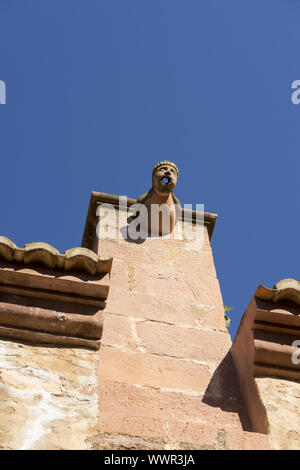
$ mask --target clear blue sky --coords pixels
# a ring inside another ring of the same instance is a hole
[[[149,188],[153,164],[162,159],[170,159],[179,165],[180,173],[176,194],[182,203],[205,203],[205,210],[219,214],[213,240],[214,258],[225,304],[234,307],[230,332],[233,336],[242,314],[259,283],[271,286],[280,279],[290,277],[300,280],[299,255],[299,161],[300,107],[291,103],[291,82],[300,78],[300,4],[297,0],[0,0],[0,78],[7,84],[7,104],[0,107],[1,163],[1,233],[21,246],[30,241],[47,241],[62,251],[80,245],[91,190],[138,197]]]

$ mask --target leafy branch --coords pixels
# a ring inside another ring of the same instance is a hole
[[[227,314],[227,312],[228,312],[234,309],[234,307],[232,307],[224,306],[225,315],[224,313],[225,325],[227,329],[230,325],[230,318]]]

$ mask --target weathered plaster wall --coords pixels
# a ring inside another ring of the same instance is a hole
[[[53,449],[90,449],[92,445],[88,438],[97,433],[98,419],[98,391],[97,382],[98,352],[81,349],[76,349],[60,347],[40,347],[8,341],[0,340],[0,449],[38,449],[42,450]]]
[[[205,228],[205,240],[201,251],[196,251],[186,240],[157,238],[149,239],[140,244],[119,240],[100,240],[98,254],[103,257],[110,256],[114,258],[100,355],[99,370],[100,430],[93,447],[101,449],[190,449],[256,449],[269,447],[266,436],[249,432],[249,423],[229,351],[231,344],[230,338],[224,324],[224,314],[222,300],[207,232]]]
[[[276,377],[258,377],[254,380],[258,388],[261,399],[266,409],[269,426],[269,436],[271,448],[275,450],[300,450],[300,385],[299,381],[295,381],[283,379]]]

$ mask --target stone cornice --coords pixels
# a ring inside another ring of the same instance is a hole
[[[84,248],[76,248],[69,250],[62,256],[56,249],[45,243],[34,243],[26,245],[22,250],[7,238],[0,237],[0,337],[25,341],[37,344],[42,343],[73,347],[86,347],[96,349],[100,347],[103,323],[103,311],[109,290],[109,282],[112,259],[101,260],[94,252]]]
[[[82,242],[82,246],[91,249],[89,250],[94,250],[94,246],[96,233],[96,225],[97,223],[96,212],[98,204],[101,203],[110,204],[117,208],[119,207],[119,199],[121,196],[97,192],[92,191],[91,195]],[[210,240],[211,239],[217,218],[217,214],[209,213],[204,211],[204,223],[207,228]],[[182,209],[182,216],[188,221],[189,219],[192,223],[196,223],[197,217],[197,212],[195,211],[186,210]],[[127,198],[127,207],[129,207],[137,202],[137,200],[132,198]]]
[[[288,279],[281,281],[275,285],[273,289],[269,289],[263,286],[259,286],[247,309],[244,314],[231,349],[234,362],[237,369],[241,385],[248,408],[250,418],[257,432],[267,432],[266,414],[254,381],[254,377],[280,377],[286,379],[300,380],[300,365],[292,362],[292,356],[298,349],[292,345],[295,340],[300,340],[300,322],[299,285],[297,281]]]

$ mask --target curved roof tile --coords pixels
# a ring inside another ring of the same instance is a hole
[[[271,301],[276,303],[281,300],[288,300],[299,305],[300,305],[300,282],[293,279],[283,279],[274,285],[273,289],[268,288],[262,285],[260,285],[255,293],[255,296],[262,299]]]
[[[86,248],[76,247],[68,250],[62,255],[58,250],[49,244],[41,242],[35,242],[27,244],[22,248],[18,248],[16,244],[4,236],[0,236],[0,257],[10,262],[14,261],[25,264],[41,264],[50,269],[58,269],[66,271],[78,271],[85,272],[91,275],[95,275],[99,273],[111,272],[112,258],[106,259],[100,259],[96,253]]]

